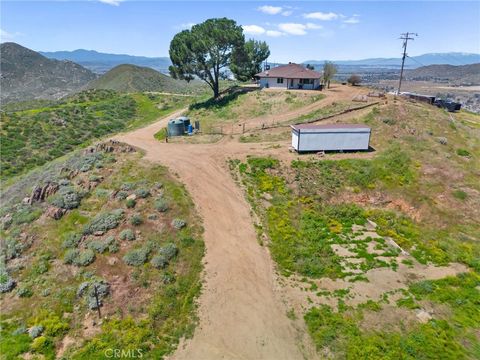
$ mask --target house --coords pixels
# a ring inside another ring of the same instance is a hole
[[[317,89],[321,89],[320,81],[322,74],[316,71],[308,69],[299,64],[289,63],[290,64],[276,67],[266,70],[255,75],[255,77],[258,81],[261,88],[273,88],[296,89],[308,89],[312,90]]]
[[[298,125],[291,125],[292,131],[292,147],[298,152],[329,151],[341,151],[364,150],[368,150],[371,131],[370,127],[360,124],[327,124],[323,125],[302,124]]]

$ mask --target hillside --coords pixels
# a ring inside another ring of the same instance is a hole
[[[18,44],[9,42],[11,43],[1,43],[0,48],[1,58],[0,62],[1,74],[1,87],[2,89],[0,97],[3,102],[21,101],[33,99],[57,99],[76,91],[83,87],[90,81],[97,77],[94,73],[78,64],[68,61],[62,61],[49,59],[32,50],[26,48]]]
[[[2,138],[1,179],[10,178],[64,155],[78,147],[109,134],[146,124],[179,108],[187,105],[191,97],[179,96],[153,95],[136,94],[132,95],[120,94],[111,90],[86,90],[56,102],[42,103],[32,102],[31,106],[21,103],[7,105],[0,114],[0,134]]]
[[[432,65],[416,68],[418,69],[406,71],[406,80],[412,80],[446,82],[457,85],[480,85],[480,63],[475,64],[457,66],[451,65]]]
[[[177,80],[170,77],[150,68],[127,64],[123,64],[115,67],[95,80],[88,84],[88,88],[99,89],[106,89],[129,93],[149,91],[154,92],[185,93],[193,93],[201,91],[206,87],[202,83],[195,81],[188,83],[185,81]]]
[[[123,54],[112,54],[99,52],[92,50],[77,49],[78,50],[71,51],[39,52],[43,55],[49,58],[60,60],[66,60],[73,61],[97,73],[104,73],[118,65],[127,64],[149,67],[163,73],[168,73],[168,68],[171,64],[169,57],[153,57],[135,56]]]
[[[163,166],[147,163],[136,149],[128,145],[109,141],[75,153],[31,173],[2,194],[0,213],[1,220],[0,295],[2,314],[0,321],[0,350],[2,359],[106,359],[112,349],[124,349],[151,359],[159,359],[173,350],[182,336],[191,336],[195,325],[195,299],[200,292],[203,249],[202,228],[189,195],[181,184]],[[30,201],[21,201],[26,196]]]

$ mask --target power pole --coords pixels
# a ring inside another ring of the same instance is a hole
[[[412,33],[406,32],[408,33],[402,33],[400,39],[404,40],[403,41],[403,52],[401,70],[397,94],[399,95],[400,93],[403,75],[405,58],[407,57],[407,53],[406,52],[407,48],[408,40],[414,40],[414,38],[409,36],[418,36],[418,34],[416,33]]]

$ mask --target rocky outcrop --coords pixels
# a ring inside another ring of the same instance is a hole
[[[85,150],[85,153],[89,153],[104,152],[108,153],[112,152],[127,153],[135,152],[136,150],[135,148],[127,144],[114,140],[110,140],[108,141],[99,143],[94,146],[90,147]]]
[[[42,202],[48,197],[54,194],[58,191],[59,187],[58,183],[48,182],[45,185],[41,186],[37,185],[33,188],[32,193],[28,201],[28,204],[32,204],[36,202]]]

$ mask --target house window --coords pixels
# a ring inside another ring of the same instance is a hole
[[[281,78],[277,78],[277,84],[283,84],[283,80],[285,79]]]
[[[300,84],[314,84],[314,79],[300,79]]]

